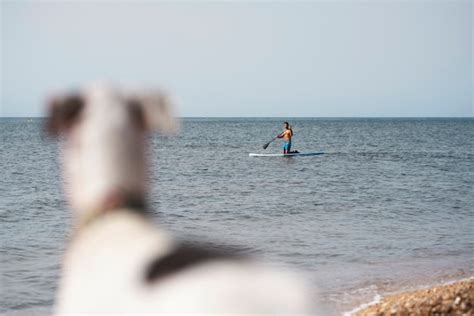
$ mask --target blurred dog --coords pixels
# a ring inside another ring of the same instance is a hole
[[[48,128],[53,135],[63,134],[67,137],[63,145],[63,162],[69,200],[74,212],[75,229],[64,259],[55,312],[59,315],[86,313],[246,313],[305,314],[313,312],[314,296],[294,275],[268,268],[250,259],[236,254],[233,250],[214,246],[178,243],[162,230],[153,227],[147,215],[146,200],[146,173],[145,134],[154,129],[164,131],[177,130],[168,98],[160,91],[127,92],[107,85],[93,85],[81,91],[54,97],[50,100]]]

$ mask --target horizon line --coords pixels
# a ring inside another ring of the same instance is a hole
[[[389,119],[400,118],[407,118],[405,119],[414,118],[453,118],[474,118],[474,115],[470,116],[185,116],[175,117],[178,119],[207,119],[211,118],[220,119],[257,119],[261,118],[282,119],[328,119],[351,118],[385,118]],[[47,118],[47,116],[0,116],[0,119],[20,119],[25,118],[30,119]]]

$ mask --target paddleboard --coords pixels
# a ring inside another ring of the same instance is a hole
[[[285,157],[304,156],[315,156],[325,154],[322,152],[313,152],[311,153],[299,153],[281,154],[272,154],[254,153],[249,153],[249,156],[252,157]]]

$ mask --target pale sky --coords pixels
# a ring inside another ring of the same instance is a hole
[[[115,2],[103,1],[65,2],[1,1],[1,95],[0,116],[43,116],[44,100],[50,91],[78,87],[91,81],[106,80],[123,84],[165,86],[177,100],[180,116],[252,117],[257,116],[304,117],[402,117],[473,116],[473,20],[474,10],[472,1],[346,1],[283,2]]]

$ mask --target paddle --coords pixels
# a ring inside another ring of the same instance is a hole
[[[274,140],[278,138],[278,136],[275,137],[267,143],[263,145],[263,149],[266,149],[269,145],[270,143],[274,141]]]

